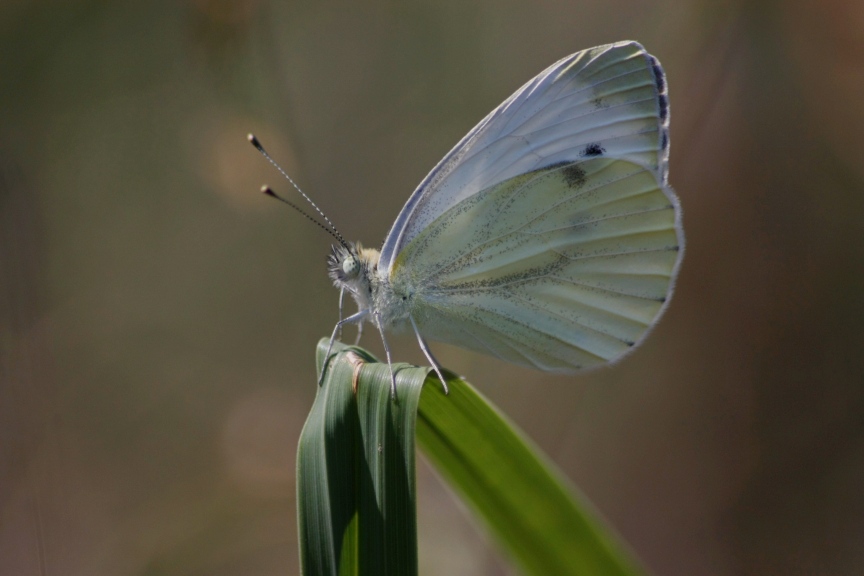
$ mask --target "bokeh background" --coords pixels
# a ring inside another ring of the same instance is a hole
[[[337,295],[325,276],[329,238],[296,214],[257,192],[262,183],[290,195],[290,188],[244,139],[253,131],[348,237],[378,246],[411,190],[458,139],[513,90],[553,61],[579,49],[622,39],[638,39],[665,64],[671,92],[671,180],[683,204],[688,250],[669,312],[642,348],[615,367],[568,379],[522,370],[446,346],[432,346],[444,364],[472,380],[544,449],[658,575],[848,575],[864,573],[864,3],[859,0],[791,1],[370,1],[160,0],[149,2],[3,0],[0,4],[0,572],[3,576],[164,575],[260,576],[298,573],[293,470],[296,440],[315,391],[313,349],[337,319]],[[421,569],[423,574],[515,575],[427,467],[419,472]],[[393,341],[397,359],[424,362],[411,337]],[[364,343],[380,353],[377,337]]]

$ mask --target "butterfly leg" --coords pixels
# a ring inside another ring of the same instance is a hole
[[[354,346],[359,345],[361,338],[363,330],[363,322],[357,322],[357,334],[354,342]],[[340,289],[339,304],[339,317],[340,323],[342,319],[344,295],[345,293],[345,288]],[[338,337],[338,340],[342,341],[343,331],[340,325]]]
[[[396,399],[396,389],[395,374],[392,365],[391,354],[388,343],[387,343],[384,332],[379,319],[376,314],[376,324],[378,327],[381,337],[391,377],[391,398]]]
[[[421,335],[416,324],[412,316],[409,313],[409,317],[420,347],[423,352],[441,381],[445,394],[449,394],[449,390],[439,364],[432,354],[427,344]]]
[[[362,322],[358,322],[357,325],[357,333],[354,344],[355,346],[359,345],[360,340],[363,332],[363,327],[364,323]]]
[[[339,300],[339,322],[340,324],[343,318],[343,305],[345,289],[344,287],[340,289]],[[339,329],[338,339],[341,341],[343,335],[341,325]]]
[[[336,339],[337,334],[345,324],[361,322],[369,314],[369,310],[362,310],[344,319],[340,319],[334,328],[331,337],[325,357],[318,383],[319,387],[323,382],[324,376],[326,371],[326,367],[329,360],[333,345]]]

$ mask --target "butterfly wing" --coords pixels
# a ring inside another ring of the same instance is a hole
[[[442,160],[418,186],[400,213],[384,242],[379,266],[390,273],[398,253],[432,221],[459,202],[512,177],[561,162],[602,154],[632,161],[656,172],[664,184],[666,179],[668,151],[668,102],[664,74],[658,62],[639,43],[627,41],[588,49],[562,59],[525,84],[470,131]]]
[[[569,372],[618,358],[641,340],[664,308],[679,264],[683,242],[677,198],[666,184],[668,108],[663,74],[656,60],[635,43],[621,43],[580,52],[558,62],[525,85],[485,119],[437,166],[412,196],[387,238],[379,267],[387,270],[394,293],[411,299],[412,315],[425,336],[490,354],[515,363],[556,372]]]
[[[681,253],[676,206],[651,170],[627,160],[598,157],[550,167],[512,178],[460,202],[426,227],[397,257],[391,282],[395,293],[412,297],[412,313],[424,335],[546,371],[569,372],[615,359],[639,342],[664,307]]]

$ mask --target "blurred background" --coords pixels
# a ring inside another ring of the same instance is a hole
[[[378,247],[408,195],[432,167],[475,123],[525,81],[557,59],[580,49],[627,38],[641,41],[666,67],[671,94],[671,181],[682,200],[688,245],[677,291],[665,317],[642,348],[614,367],[575,377],[551,377],[441,345],[432,345],[442,363],[473,381],[541,446],[658,575],[839,575],[864,573],[864,31],[864,3],[859,1],[562,1],[290,2],[203,0],[138,2],[4,0],[0,6],[0,576],[167,575],[259,576],[298,573],[293,469],[296,440],[315,393],[314,348],[336,322],[338,295],[325,274],[330,238],[295,213],[257,192],[264,182],[289,195],[290,188],[245,140],[252,131],[348,237]],[[425,464],[418,473],[422,574],[515,575]],[[424,363],[412,337],[391,339],[399,360]],[[380,353],[377,337],[363,343]]]

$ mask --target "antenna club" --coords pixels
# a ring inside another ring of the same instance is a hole
[[[261,192],[265,194],[266,195],[276,198],[277,196],[276,194],[269,186],[265,185],[261,187]]]
[[[320,226],[337,239],[341,244],[347,248],[347,244],[344,239],[330,220],[308,195],[306,195],[294,181],[270,155],[265,150],[255,136],[250,133],[247,137],[253,145],[290,183],[296,190],[315,210],[324,220],[328,226],[324,226],[301,210],[295,205],[289,201],[274,193],[265,186],[262,191],[266,194],[278,199],[290,205]]]

